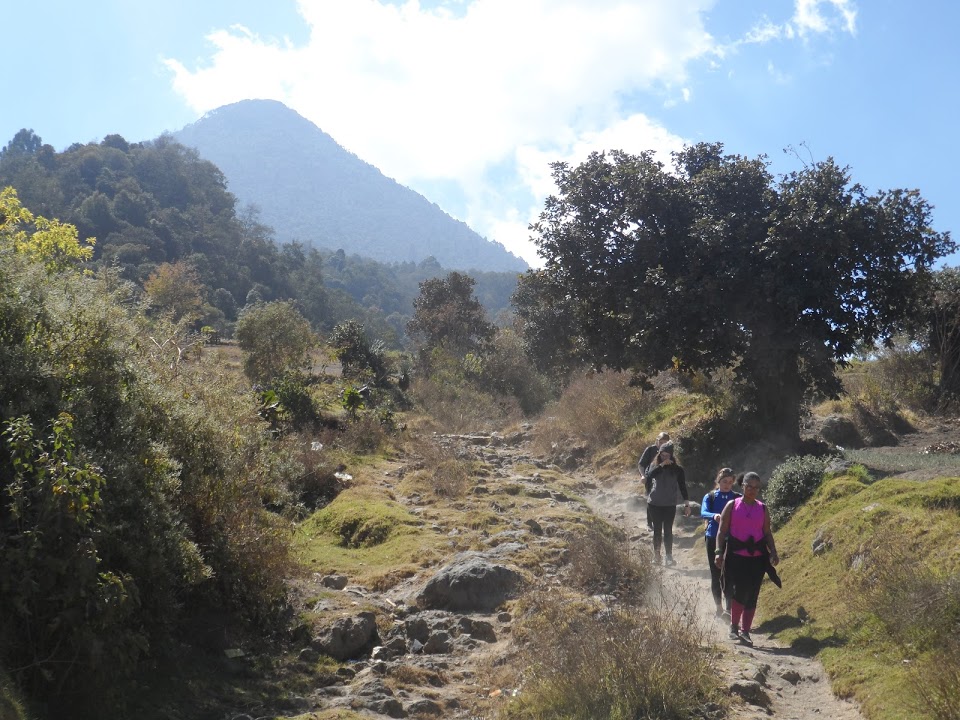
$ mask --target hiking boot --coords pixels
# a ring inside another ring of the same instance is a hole
[[[676,563],[672,556],[668,555],[667,555],[664,561],[664,566],[674,566]]]
[[[747,646],[753,647],[753,642],[749,632],[744,631],[740,633],[739,639],[742,643]]]
[[[732,625],[729,634],[729,638],[734,641],[739,640],[740,636],[739,631],[737,626]]]
[[[661,556],[659,553],[655,553],[653,557],[654,564],[656,565],[660,565],[661,563]]]

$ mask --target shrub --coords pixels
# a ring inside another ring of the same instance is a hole
[[[572,584],[589,594],[613,594],[625,602],[639,603],[646,589],[654,578],[654,567],[650,562],[650,557],[632,550],[628,541],[620,533],[608,526],[595,523],[584,527],[570,543],[569,559],[569,576]]]
[[[775,525],[783,525],[793,512],[814,494],[823,481],[826,463],[824,459],[807,455],[789,457],[773,471],[764,493],[765,498],[770,506],[771,521]]]
[[[565,718],[572,720],[607,718],[618,720],[703,717],[706,706],[723,702],[718,679],[701,644],[701,632],[688,624],[688,614],[664,610],[619,610],[573,602],[556,590],[533,595],[516,632],[527,641],[521,655],[527,682],[520,696],[513,700],[502,715],[511,720],[533,720],[539,718]],[[682,692],[678,692],[678,682],[682,677]]]
[[[277,301],[272,303],[254,305],[245,309],[238,320],[235,329],[235,336],[240,347],[247,353],[244,362],[244,371],[251,380],[257,382],[266,382],[280,375],[286,370],[303,368],[307,365],[309,353],[317,343],[309,323],[291,302]]]
[[[586,372],[574,378],[565,389],[559,399],[544,411],[551,419],[546,428],[549,432],[539,434],[537,443],[539,452],[548,453],[554,443],[564,443],[570,438],[576,438],[586,443],[591,453],[616,445],[630,427],[644,403],[642,390],[630,386],[630,376],[625,373],[608,371],[599,373]]]
[[[284,576],[288,567],[289,525],[264,507],[277,493],[277,476],[264,460],[273,451],[248,390],[232,375],[214,366],[214,353],[170,363],[170,345],[152,339],[176,337],[176,330],[129,315],[130,289],[109,272],[93,277],[48,275],[44,268],[23,263],[0,249],[0,407],[6,436],[0,451],[0,495],[5,498],[0,523],[0,576],[9,584],[0,594],[0,666],[17,669],[11,678],[32,695],[58,702],[53,714],[68,706],[71,717],[102,716],[117,705],[125,680],[137,670],[138,659],[157,659],[183,617],[205,601],[257,625],[277,619],[285,596]],[[17,570],[29,549],[28,570]],[[23,505],[15,513],[8,510],[8,502]]]
[[[460,432],[490,430],[501,428],[521,418],[522,414],[513,400],[499,399],[456,377],[437,375],[426,378],[416,378],[411,385],[411,398],[440,427],[447,432]]]

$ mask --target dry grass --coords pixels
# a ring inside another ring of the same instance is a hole
[[[692,632],[681,615],[669,612],[611,609],[574,598],[555,588],[530,595],[526,602],[517,632],[525,642],[520,659],[525,667],[526,682],[519,696],[505,708],[503,716],[512,720],[548,718],[566,718],[573,720],[698,717],[707,705],[717,706],[723,702],[716,676],[698,633]],[[684,691],[677,693],[679,677]]]
[[[646,590],[654,579],[655,571],[647,552],[632,549],[626,538],[613,528],[598,522],[593,522],[583,527],[570,542],[568,575],[574,585],[589,594],[613,594],[625,603],[635,604],[641,602]]]
[[[616,445],[627,431],[633,426],[645,403],[652,401],[652,397],[645,397],[641,390],[630,386],[629,374],[614,372],[582,373],[568,385],[561,397],[544,411],[544,418],[539,425],[537,436],[534,441],[534,450],[539,454],[548,456],[554,454],[557,447],[569,447],[572,443],[583,442],[591,453]]]

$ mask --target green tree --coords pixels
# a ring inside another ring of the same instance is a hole
[[[470,276],[452,271],[444,278],[431,278],[420,283],[420,294],[414,301],[414,315],[407,325],[408,332],[420,340],[424,349],[430,350],[440,348],[460,357],[472,352],[481,352],[494,336],[497,330],[487,319],[483,306],[473,295],[474,280]]]
[[[144,286],[150,306],[157,311],[170,313],[174,322],[185,320],[192,322],[201,316],[204,288],[197,272],[190,264],[181,262],[176,264],[162,263],[145,281]]]
[[[289,370],[297,370],[307,366],[310,351],[316,346],[317,340],[308,322],[290,301],[276,301],[271,303],[255,305],[244,310],[237,322],[235,336],[240,346],[247,354],[244,363],[244,371],[250,379],[256,382],[268,382]]]
[[[672,367],[687,371],[734,367],[746,409],[764,428],[798,439],[800,407],[807,390],[834,395],[841,389],[835,371],[862,343],[886,340],[895,330],[935,260],[955,248],[948,234],[930,228],[931,207],[916,191],[894,190],[869,194],[830,158],[774,180],[765,159],[723,154],[721,144],[697,144],[674,154],[672,170],[655,160],[652,154],[595,153],[576,168],[560,162],[553,166],[558,195],[550,197],[532,230],[545,266],[523,282],[551,289],[546,295],[517,293],[529,338],[542,337],[550,330],[538,324],[551,313],[541,306],[562,299],[563,318],[571,321],[576,352],[596,366],[650,372]]]
[[[363,324],[350,320],[335,327],[330,338],[330,344],[334,350],[335,355],[342,365],[344,374],[353,377],[367,373],[372,375],[376,383],[382,383],[388,373],[383,342],[371,342],[366,335]]]
[[[92,257],[94,240],[90,238],[85,244],[79,240],[77,230],[74,226],[34,215],[20,203],[15,190],[11,186],[0,190],[0,244],[11,246],[16,253],[23,255],[32,260],[42,262],[50,272],[61,271],[75,262],[88,260]]]
[[[933,274],[927,295],[908,325],[914,336],[920,339],[936,367],[937,391],[940,406],[945,406],[960,401],[960,268],[945,267]]]

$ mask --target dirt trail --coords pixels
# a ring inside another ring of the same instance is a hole
[[[746,694],[757,691],[756,704],[746,702],[734,704],[730,720],[749,720],[774,717],[784,720],[864,720],[855,704],[835,697],[831,691],[828,677],[819,661],[798,654],[761,632],[751,632],[755,647],[747,647],[729,640],[727,622],[716,618],[710,586],[701,522],[684,520],[680,512],[674,531],[674,558],[678,565],[661,572],[665,595],[696,598],[696,613],[706,631],[706,635],[729,653],[722,661],[729,683],[741,683]],[[596,513],[624,530],[633,543],[648,546],[653,542],[647,526],[645,505],[636,497],[636,482],[625,480],[612,487],[605,487],[587,500]],[[776,588],[766,582],[761,593],[756,626],[763,622],[764,593],[776,592]]]

